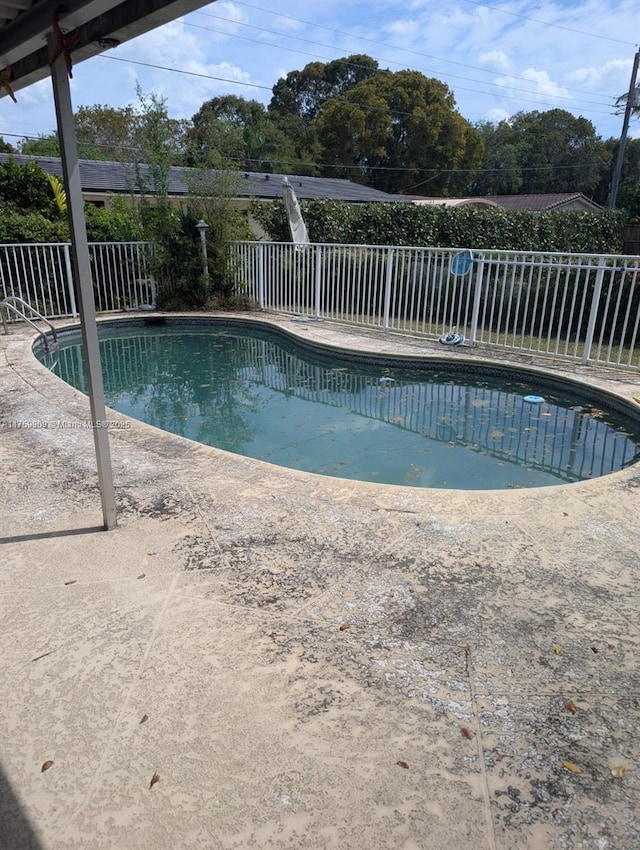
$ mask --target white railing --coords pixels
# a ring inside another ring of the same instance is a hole
[[[492,251],[477,251],[466,274],[453,275],[451,263],[460,249],[321,244],[300,247],[290,243],[237,242],[233,249],[237,288],[257,301],[263,309],[436,338],[455,330],[470,342],[523,352],[547,354],[580,362],[608,364],[640,369],[640,256]],[[77,316],[69,244],[0,244],[0,299],[18,296],[48,318]],[[151,247],[145,242],[89,243],[97,311],[112,311],[156,302],[151,267]]]
[[[290,243],[243,242],[236,245],[236,271],[238,287],[264,309],[438,338],[454,329],[470,342],[525,352],[548,354],[578,361],[640,368],[640,257],[625,256],[497,251],[475,251],[467,274],[452,275],[451,262],[461,249],[318,244],[301,247]]]
[[[46,244],[0,244],[0,300],[11,296],[21,298],[47,318],[77,316],[70,248],[69,243],[50,243]],[[150,266],[151,251],[148,243],[129,242],[125,243],[88,243],[97,311],[112,311],[155,301],[155,289]]]

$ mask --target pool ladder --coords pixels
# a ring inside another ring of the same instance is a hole
[[[57,346],[58,341],[56,331],[54,327],[48,319],[42,315],[31,305],[18,296],[9,296],[0,302],[0,313],[5,334],[8,334],[8,330],[6,316],[4,310],[12,311],[21,319],[25,321],[34,328],[41,337],[46,351],[50,352],[49,342],[45,333],[39,329],[32,319],[26,314],[25,309],[28,309],[33,317],[46,323],[51,331],[54,345]]]

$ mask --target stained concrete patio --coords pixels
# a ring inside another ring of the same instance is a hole
[[[0,494],[0,585],[2,645],[0,696],[0,845],[3,849],[326,848],[381,850],[638,850],[640,846],[640,670],[640,471],[637,467],[590,482],[534,490],[472,492],[423,490],[332,479],[283,469],[191,443],[139,423],[110,432],[120,521],[116,531],[102,532],[91,430],[54,426],[87,418],[88,402],[37,364],[30,351],[33,334],[13,327],[9,338],[0,336]],[[432,343],[280,319],[290,332],[362,350],[442,355]],[[640,376],[556,365],[584,380],[639,397]]]

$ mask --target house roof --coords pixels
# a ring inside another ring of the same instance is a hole
[[[299,199],[328,199],[355,202],[382,201],[402,201],[399,197],[342,179],[286,175]],[[136,184],[136,167],[129,163],[80,160],[79,165],[81,185],[84,192],[107,193],[129,193]],[[248,172],[238,172],[237,196],[272,200],[283,196],[283,175],[279,174]],[[189,194],[191,186],[202,172],[198,170],[172,166],[169,175],[169,195],[184,196]],[[14,154],[0,154],[0,163],[10,158],[19,163],[36,163],[47,173],[62,177],[62,164],[59,158]],[[143,180],[148,175],[149,167],[141,164],[139,168]]]
[[[484,197],[445,198],[429,198],[417,196],[403,196],[413,203],[420,205],[436,205],[450,207],[492,208],[498,208],[498,204],[492,198]]]
[[[489,196],[489,199],[502,208],[509,210],[519,210],[539,212],[559,210],[564,207],[579,208],[587,210],[599,211],[603,208],[578,191],[571,193],[550,193]]]
[[[404,196],[404,198],[418,204],[449,206],[454,207],[464,206],[480,208],[485,207],[501,208],[506,210],[539,212],[568,210],[589,211],[599,211],[603,208],[579,192],[565,193],[479,196],[459,198],[431,198],[415,196]]]

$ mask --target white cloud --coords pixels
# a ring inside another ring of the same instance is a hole
[[[485,53],[481,53],[478,58],[479,62],[483,65],[486,65],[498,71],[506,72],[510,70],[511,66],[510,62],[506,54],[503,50],[496,49]]]
[[[523,90],[528,100],[547,104],[564,99],[566,105],[570,97],[568,90],[551,79],[547,71],[526,68],[519,74],[519,78],[509,77],[495,78],[494,84],[504,89],[506,94],[511,93],[521,97]]]
[[[493,123],[498,123],[502,121],[507,121],[511,117],[510,113],[503,109],[497,108],[493,108],[486,111],[484,119]]]

